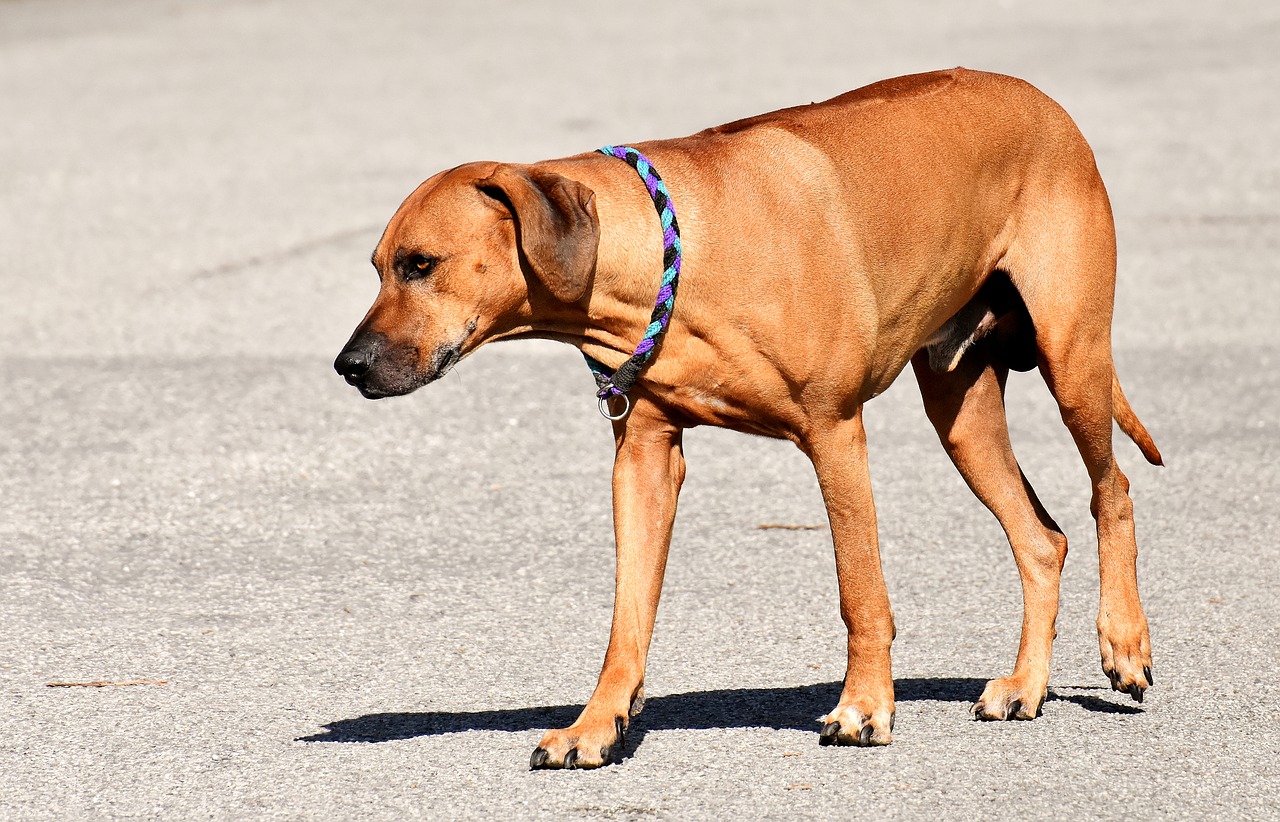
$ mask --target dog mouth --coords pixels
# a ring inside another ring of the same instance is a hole
[[[436,350],[427,369],[420,370],[403,367],[409,363],[403,363],[400,368],[393,369],[394,373],[386,375],[392,378],[356,379],[347,378],[347,382],[357,388],[365,399],[379,399],[408,394],[426,385],[439,380],[452,370],[465,356],[463,349],[472,329],[468,328],[467,333],[460,339],[453,343],[442,346]]]
[[[411,344],[387,346],[384,340],[376,346],[358,343],[353,355],[344,350],[335,366],[348,384],[356,388],[364,398],[373,400],[404,395],[441,378],[454,368],[467,354],[466,345],[476,330],[478,323],[476,318],[466,323],[462,333],[453,341],[438,345],[428,360],[423,357],[419,348]]]
[[[387,391],[368,385],[348,380],[349,384],[353,385],[365,399],[374,400],[380,399],[408,392]]]
[[[419,384],[422,385],[439,380],[455,367],[465,356],[464,347],[476,330],[478,323],[478,318],[473,318],[467,322],[461,336],[455,341],[438,348],[433,358],[432,368],[425,379]]]
[[[435,381],[446,375],[462,358],[462,341],[457,342],[459,343],[440,349],[434,359],[434,364],[431,375],[422,384]]]

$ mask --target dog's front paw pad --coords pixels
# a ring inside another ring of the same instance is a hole
[[[895,717],[891,711],[886,717],[877,715],[870,716],[854,709],[840,709],[819,720],[823,724],[820,731],[819,744],[825,746],[835,745],[865,747],[887,745],[892,741],[892,731]]]
[[[1041,715],[1041,708],[1038,704],[1034,709],[1027,709],[1022,700],[1014,699],[1006,704],[998,703],[988,703],[980,700],[971,707],[970,712],[974,719],[985,721],[1032,720]]]
[[[624,756],[626,723],[623,717],[615,717],[612,726],[602,733],[596,733],[584,727],[574,727],[549,731],[531,755],[530,770],[573,769],[590,769],[620,762]]]
[[[625,748],[625,724],[622,717],[615,717],[615,736],[612,742],[601,748],[600,755],[603,764],[613,764],[621,761],[623,757]]]
[[[971,707],[970,712],[975,720],[994,721],[1019,720],[1031,720],[1040,716],[1047,689],[1041,685],[1031,685],[1010,677],[990,681],[976,703]]]

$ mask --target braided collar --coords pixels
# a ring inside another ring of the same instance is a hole
[[[615,420],[622,419],[631,410],[627,395],[643,368],[655,353],[655,347],[668,327],[678,285],[682,258],[682,249],[679,228],[669,191],[650,160],[634,148],[623,146],[605,146],[597,152],[623,160],[634,168],[646,186],[659,217],[663,231],[664,251],[663,259],[664,271],[649,324],[633,355],[612,374],[607,367],[584,353],[584,357],[596,380],[600,411],[607,418]],[[609,401],[614,397],[621,397],[625,403],[624,409],[617,415],[610,414]]]

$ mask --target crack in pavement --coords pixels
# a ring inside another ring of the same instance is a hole
[[[379,230],[379,225],[369,224],[358,228],[344,230],[276,249],[251,255],[247,257],[203,268],[190,275],[189,280],[197,282],[242,273],[264,265],[285,261],[299,255],[309,254],[324,248],[332,247]]]

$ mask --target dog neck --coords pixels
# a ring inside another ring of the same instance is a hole
[[[591,289],[583,300],[576,304],[534,305],[533,329],[536,335],[569,343],[610,368],[616,368],[627,360],[644,334],[662,278],[663,239],[651,199],[633,170],[620,161],[596,153],[538,165],[578,181],[594,190],[600,229],[596,268]]]

